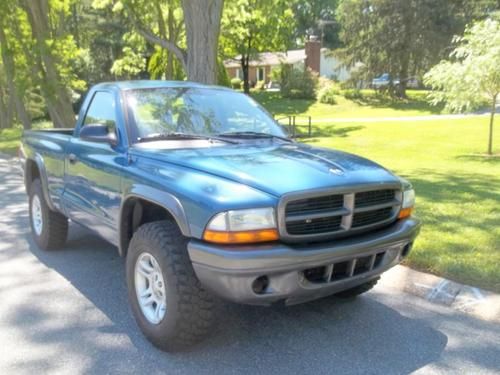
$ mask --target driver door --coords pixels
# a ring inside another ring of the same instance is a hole
[[[111,242],[116,243],[117,221],[121,199],[121,179],[123,164],[123,155],[120,151],[120,138],[115,146],[108,143],[85,141],[78,136],[72,138],[68,146],[65,164],[65,191],[63,195],[66,214],[72,220],[92,229]],[[113,93],[105,91],[96,91],[93,96],[88,109],[82,122],[81,127],[93,124],[104,124],[108,126],[109,132],[116,132],[117,116],[117,103]]]

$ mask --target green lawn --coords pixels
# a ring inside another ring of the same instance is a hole
[[[0,152],[6,153],[12,155],[17,155],[17,151],[19,147],[22,130],[19,126],[14,128],[4,129],[0,129]],[[38,121],[33,124],[33,129],[43,129],[52,127],[52,123],[49,121]]]
[[[311,144],[352,152],[376,161],[412,182],[417,192],[417,214],[424,222],[421,234],[407,262],[411,267],[437,274],[465,283],[500,292],[500,131],[496,132],[495,141],[497,157],[485,157],[480,154],[486,150],[488,120],[485,116],[455,120],[446,120],[341,124],[321,127],[322,132],[329,135],[303,140]]]
[[[12,155],[16,155],[19,146],[19,142],[22,132],[21,128],[14,128],[10,129],[0,129],[0,152],[6,153]]]
[[[362,90],[363,98],[358,100],[348,100],[340,95],[336,96],[337,104],[335,105],[323,104],[312,100],[290,99],[282,98],[280,92],[253,92],[251,95],[269,111],[277,117],[290,115],[305,116],[312,116],[312,119],[331,118],[362,118],[410,116],[416,116],[436,114],[441,113],[442,108],[429,105],[426,99],[427,92],[422,90],[407,90],[408,100],[401,100],[386,98],[374,95],[373,90]]]

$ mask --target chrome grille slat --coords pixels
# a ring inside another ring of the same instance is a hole
[[[278,225],[282,239],[294,241],[302,241],[317,240],[349,235],[376,228],[394,221],[399,211],[401,203],[401,186],[396,183],[386,183],[372,186],[355,186],[349,189],[345,187],[323,191],[298,193],[285,196],[280,202],[278,209]]]

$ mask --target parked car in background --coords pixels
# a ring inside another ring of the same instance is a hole
[[[382,90],[386,89],[390,86],[391,82],[391,76],[387,73],[385,73],[380,76],[373,79],[371,83],[371,88],[378,90]],[[394,78],[392,81],[392,85],[396,87],[400,85],[402,81],[406,83],[406,88],[419,88],[419,82],[417,78],[413,76],[414,77],[409,77],[401,81],[399,78]]]

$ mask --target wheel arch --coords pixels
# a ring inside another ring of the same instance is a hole
[[[38,178],[40,180],[45,201],[51,210],[56,211],[56,209],[50,196],[48,189],[48,180],[43,158],[40,154],[36,154],[33,158],[27,158],[25,162],[24,175],[24,180],[26,191],[28,194],[32,184],[34,180]]]
[[[161,220],[170,220],[175,222],[184,236],[189,237],[191,233],[186,215],[183,207],[180,201],[174,195],[151,187],[143,186],[135,187],[123,200],[120,209],[119,232],[119,255],[125,256],[131,239],[136,230],[143,224],[154,221]]]

